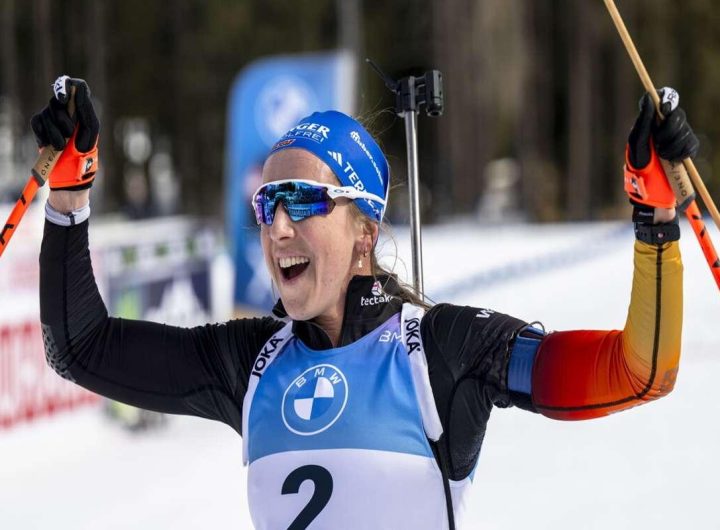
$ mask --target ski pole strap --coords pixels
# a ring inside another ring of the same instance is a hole
[[[518,332],[511,351],[508,369],[507,384],[511,399],[514,404],[525,410],[536,411],[532,401],[532,374],[535,358],[544,334],[542,330],[536,328],[529,324]]]
[[[680,236],[680,229],[676,216],[674,222],[664,223],[656,225],[647,225],[636,223],[634,229],[637,240],[656,245],[679,240]]]
[[[679,219],[677,214],[672,221],[664,223],[653,224],[654,208],[649,208],[639,204],[634,204],[633,216],[632,217],[636,239],[643,242],[656,245],[679,240],[680,236]]]

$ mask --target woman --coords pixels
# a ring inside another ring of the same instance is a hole
[[[439,304],[429,308],[376,263],[374,251],[387,200],[389,169],[382,151],[357,121],[336,111],[314,113],[288,132],[273,147],[263,168],[263,184],[252,198],[266,263],[280,297],[272,318],[243,319],[191,329],[108,317],[93,277],[88,248],[89,189],[96,173],[98,125],[84,81],[62,78],[56,85],[76,88],[77,128],[57,96],[32,122],[39,144],[62,148],[71,137],[52,176],[41,259],[41,317],[48,363],[62,376],[113,399],[164,412],[195,415],[225,422],[242,435],[244,461],[249,464],[248,489],[251,512],[256,528],[454,528],[461,516],[492,406],[515,406],[556,419],[592,419],[667,395],[673,386],[678,368],[682,311],[682,274],[674,200],[656,154],[673,160],[695,155],[698,145],[672,90],[663,91],[666,121],[656,126],[652,103],[646,94],[627,146],[626,189],[635,205],[635,270],[628,318],[624,331],[572,331],[547,334],[521,320],[487,309]]]

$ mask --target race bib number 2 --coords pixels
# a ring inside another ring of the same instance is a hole
[[[333,491],[333,480],[329,471],[321,466],[315,465],[306,465],[296,469],[290,473],[283,483],[281,492],[283,495],[290,494],[297,494],[303,482],[310,479],[314,485],[314,491],[313,495],[308,503],[289,526],[287,530],[305,530],[320,513],[328,503]]]

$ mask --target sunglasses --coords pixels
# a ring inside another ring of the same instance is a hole
[[[295,222],[300,221],[314,215],[327,215],[332,211],[335,205],[335,199],[342,197],[349,199],[367,199],[379,203],[384,207],[385,201],[376,195],[358,190],[351,186],[337,186],[316,182],[311,180],[287,179],[264,184],[257,189],[252,198],[252,204],[257,223],[261,224],[272,225],[278,203],[282,204],[291,220]]]

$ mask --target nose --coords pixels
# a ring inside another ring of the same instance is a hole
[[[293,222],[290,218],[283,204],[279,203],[276,209],[273,222],[268,228],[270,237],[273,241],[279,241],[286,238],[290,238],[294,236],[295,227]]]

